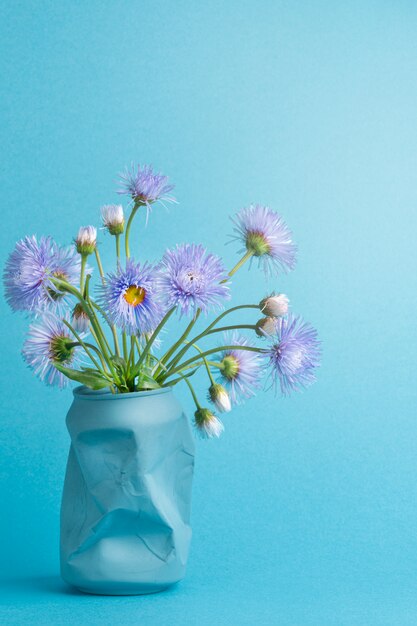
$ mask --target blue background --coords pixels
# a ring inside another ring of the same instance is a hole
[[[274,287],[289,294],[294,312],[300,312],[318,328],[325,348],[318,384],[304,393],[285,400],[263,393],[225,418],[226,430],[220,441],[199,442],[193,505],[194,536],[187,579],[173,591],[150,597],[104,598],[72,594],[58,578],[58,531],[60,498],[68,446],[64,419],[72,394],[44,387],[22,363],[20,352],[27,321],[12,314],[2,300],[1,539],[2,593],[1,624],[15,624],[243,624],[366,626],[417,624],[417,437],[416,404],[417,72],[417,4],[410,1],[285,2],[262,0],[55,2],[29,1],[1,3],[1,264],[17,239],[29,233],[48,234],[68,244],[81,224],[97,223],[99,205],[115,201],[117,173],[130,161],[151,162],[174,180],[179,204],[167,212],[156,206],[146,230],[140,216],[135,226],[140,258],[154,259],[175,242],[194,240],[222,255],[230,268],[237,259],[235,245],[223,246],[231,229],[228,215],[256,200],[280,211],[293,230],[300,250],[297,271],[268,284],[255,268],[238,273],[234,282],[234,302],[256,301]],[[113,262],[112,240],[103,237],[101,251],[107,262]],[[179,393],[190,414],[193,407],[184,390]]]

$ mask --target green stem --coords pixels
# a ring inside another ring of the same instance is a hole
[[[180,351],[170,363],[168,363],[168,368],[176,365],[189,348],[191,343],[192,344],[197,342],[201,339],[207,334],[209,334],[212,328],[223,318],[227,315],[235,311],[246,308],[250,308],[259,309],[259,305],[249,304],[243,305],[238,305],[227,310],[221,313],[207,328],[194,338],[183,348]]]
[[[116,354],[119,358],[120,356],[120,349],[117,332],[116,327],[114,324],[110,326],[113,337],[113,338],[115,349]]]
[[[172,380],[167,382],[165,385],[166,387],[170,387],[174,386],[179,382],[180,382],[184,380],[184,378],[191,378],[197,371],[197,369],[194,369],[194,371],[190,373],[185,375],[186,376],[181,375],[178,377]]]
[[[199,402],[196,394],[195,391],[188,378],[184,377],[183,376],[183,380],[187,383],[188,386],[194,401],[196,405],[197,409],[201,409],[201,406]]]
[[[253,252],[248,250],[245,254],[235,266],[229,271],[228,276],[231,277],[253,256]],[[226,280],[225,280],[221,282],[226,282]]]
[[[186,330],[180,338],[166,353],[161,359],[161,363],[166,363],[188,336],[192,328],[196,322],[202,310],[198,309],[194,318],[188,326]],[[210,331],[213,326],[228,313],[241,308],[259,308],[259,305],[239,305],[241,306],[233,307],[216,318],[212,324],[202,333],[195,338],[191,343],[197,341]],[[253,252],[247,251],[237,264],[232,268],[228,274],[231,278],[245,262],[253,256]],[[169,365],[173,365],[177,364],[184,353],[188,350],[190,344],[186,345],[172,361]],[[157,369],[156,375],[160,374],[160,369]],[[225,278],[220,284],[227,282]]]
[[[89,347],[88,349],[88,344],[84,343],[82,339],[69,322],[64,318],[63,318],[62,322],[66,325],[77,340],[77,341],[84,349],[87,355],[93,363],[94,364],[96,368],[100,370],[100,366],[95,358],[90,352]]]
[[[126,361],[126,365],[128,362],[128,355],[127,340],[127,336],[126,332],[123,332],[122,335],[123,350],[123,354],[124,360]]]
[[[94,302],[90,299],[89,290],[89,283],[92,275],[88,275],[86,280],[84,298],[89,305],[93,313],[95,308],[102,314],[105,320],[109,323],[108,319],[101,307]],[[104,332],[98,322],[98,327],[101,334],[100,335],[102,342],[104,342],[109,354],[113,353],[112,352],[110,345]],[[97,336],[97,331],[92,328],[91,331],[97,343],[101,345]],[[97,316],[95,314],[95,318],[98,320]]]
[[[228,345],[226,346],[219,346],[206,351],[201,354],[201,355],[193,357],[189,359],[183,363],[178,367],[170,370],[163,376],[161,378],[162,381],[169,376],[181,371],[185,368],[193,363],[197,360],[208,355],[216,353],[220,351],[229,350],[239,350],[256,352],[261,353],[266,353],[267,350],[249,346],[233,345]]]
[[[95,251],[95,255],[99,271],[103,286],[106,283],[105,276],[102,264],[101,259],[97,246],[96,245]]]
[[[133,207],[126,226],[125,237],[125,248],[126,258],[130,258],[130,250],[129,245],[130,231],[133,220],[136,213],[141,203],[135,203]]]
[[[101,314],[108,325],[112,333],[113,337],[116,355],[120,357],[120,350],[117,332],[116,325],[112,324],[104,310],[94,301],[90,301],[93,307]],[[109,345],[107,341],[108,348],[110,352],[111,350]]]
[[[85,254],[81,254],[81,259],[80,280],[80,293],[84,293],[85,272],[86,267],[87,255]]]
[[[100,341],[94,329],[90,322],[90,329],[89,329],[93,338],[94,338],[97,344],[101,346]],[[103,336],[107,349],[109,349],[109,347],[106,339],[104,335]]]
[[[154,361],[155,363],[153,367],[156,368],[151,372],[153,377],[155,373],[155,369],[161,365],[162,369],[166,370],[165,366],[161,363],[157,356],[149,352],[146,356],[146,360],[148,364],[149,362],[149,367],[151,367],[150,361]],[[139,356],[141,355],[142,348],[137,337],[136,336],[134,337]]]
[[[135,343],[138,351],[139,356],[141,353],[141,348],[139,340],[137,336],[134,336]]]
[[[238,310],[248,308],[258,309],[259,311],[259,305],[257,304],[245,304],[241,305],[238,305],[224,311],[203,331],[204,334],[212,328],[222,319],[227,315]]]
[[[66,348],[71,350],[73,348],[82,345],[77,341],[75,342],[66,342],[65,345]]]
[[[101,328],[102,327],[95,328],[91,322],[91,333],[94,338],[99,346],[102,352],[101,353],[103,358],[101,360],[104,367],[107,366],[113,377],[115,381],[119,379],[114,368],[113,364],[111,360],[110,349],[106,338]]]
[[[114,344],[116,355],[120,357],[120,349],[118,339],[116,326],[110,322],[108,318],[100,306],[93,302],[93,306],[99,310],[108,324],[111,330],[113,337]],[[95,255],[98,268],[101,279],[103,287],[106,283],[105,275],[99,252],[96,245],[95,251]],[[118,239],[120,235],[116,235],[116,244],[117,246]]]
[[[103,356],[110,370],[115,377],[115,373],[105,342],[104,334],[100,324],[94,312],[93,308],[89,303],[75,287],[66,281],[55,278],[53,281],[56,286],[76,297],[79,301],[83,309],[89,317],[92,329],[94,330],[97,342],[101,350]],[[88,284],[90,276],[87,276],[86,285],[86,289],[88,293]]]
[[[160,360],[163,365],[168,361],[178,348],[186,339],[197,321],[201,313],[201,309],[197,309],[194,318],[190,322],[181,336],[162,357]],[[159,367],[155,375],[159,375],[160,371]]]
[[[202,364],[203,366],[203,361],[201,358],[201,361],[197,361],[184,367],[185,368],[181,368],[181,371],[190,370],[188,369],[199,368]],[[166,375],[164,378],[164,380],[172,375],[168,371]],[[175,373],[177,372],[172,372]]]
[[[117,234],[115,235],[116,239],[116,254],[118,262],[120,261],[120,234]]]
[[[190,364],[183,368],[181,368],[181,371],[184,371],[192,369],[194,370],[192,374],[188,374],[188,376],[194,375],[194,374],[204,363],[203,358],[201,361],[197,361],[191,364]],[[211,367],[215,367],[221,370],[222,366],[221,362],[216,362],[207,360],[207,362]],[[167,373],[167,375],[162,382],[164,387],[165,383],[166,385],[170,386],[174,383],[172,381],[166,382],[166,379],[172,375],[171,373]],[[178,379],[173,379],[177,382],[182,379]]]
[[[112,332],[115,350],[117,356],[120,356],[120,350],[118,341],[117,332],[115,325],[111,324],[109,320],[102,309],[96,303],[92,303],[101,313],[108,324]],[[106,283],[105,275],[99,252],[96,245],[95,251],[95,255],[99,272],[102,281],[103,287]],[[111,349],[104,334],[103,335],[105,340],[109,351],[111,353]]]
[[[132,369],[134,365],[135,353],[135,337],[133,334],[131,337],[131,345],[129,359],[129,367],[132,367]]]
[[[204,361],[207,373],[210,381],[212,385],[214,385],[216,384],[214,379],[213,377],[207,361],[205,358]]]
[[[204,356],[202,356],[205,367],[210,381],[212,385],[215,385],[215,381],[213,377],[209,366],[209,362],[207,360]],[[195,349],[200,353],[200,356],[203,355],[203,350],[200,348],[194,343],[193,342],[192,347]]]
[[[157,371],[161,371],[162,370],[167,371],[167,369],[166,367],[157,356],[153,355],[151,355],[155,363],[153,367],[152,376],[155,377]]]
[[[207,335],[220,332],[225,332],[230,330],[243,329],[247,329],[256,330],[256,326],[255,325],[241,324],[239,325],[233,325],[216,328],[210,330],[205,333],[205,335]]]
[[[104,332],[94,311],[95,306],[102,314],[106,320],[106,316],[100,307],[91,301],[90,296],[89,290],[89,286],[91,278],[91,273],[86,278],[84,293],[84,299],[88,304],[92,312],[97,323],[95,328],[92,329],[92,333],[98,344],[101,348],[103,342],[107,350],[103,351],[107,359],[111,353],[111,349]],[[110,369],[114,372],[113,368],[109,365]]]
[[[176,307],[173,307],[166,313],[148,341],[141,354],[138,361],[135,366],[133,370],[134,375],[137,376],[140,370],[140,367],[153,344],[159,333],[174,311]]]
[[[91,349],[95,351],[98,356],[99,356],[103,370],[102,372],[105,376],[111,380],[112,380],[108,375],[106,372],[106,364],[101,353],[98,349],[97,347],[92,344],[88,343],[83,344]],[[99,369],[101,372],[101,368],[96,368]]]

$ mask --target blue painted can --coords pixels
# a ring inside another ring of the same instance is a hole
[[[84,387],[74,389],[74,399],[66,421],[71,440],[61,510],[61,575],[66,582],[87,593],[117,595],[154,593],[175,584],[184,577],[191,538],[190,511],[195,445],[189,422],[170,388],[116,395],[106,391],[93,391]]]

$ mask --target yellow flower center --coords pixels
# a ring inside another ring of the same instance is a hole
[[[127,303],[132,306],[135,307],[141,304],[145,297],[146,293],[145,289],[139,286],[135,285],[130,285],[124,294],[124,297]]]

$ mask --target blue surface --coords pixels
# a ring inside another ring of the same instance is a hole
[[[135,393],[116,394],[79,387],[74,390],[74,399],[65,422],[72,442],[68,460],[62,500],[60,533],[61,577],[69,584],[86,593],[110,595],[127,595],[153,593],[164,590],[184,579],[192,534],[190,523],[192,483],[194,470],[195,443],[189,421],[171,387]]]
[[[95,221],[100,204],[115,200],[116,173],[132,160],[151,162],[173,178],[180,204],[167,213],[156,207],[146,232],[139,218],[134,231],[142,230],[140,256],[154,258],[175,241],[195,240],[222,254],[229,267],[237,260],[234,245],[223,246],[230,228],[226,215],[256,200],[280,210],[294,231],[300,251],[297,271],[269,286],[255,269],[242,271],[235,279],[235,302],[257,299],[274,286],[288,293],[294,311],[300,312],[318,328],[326,350],[317,386],[286,401],[265,393],[225,418],[226,430],[220,442],[198,442],[192,519],[194,534],[187,580],[169,593],[141,598],[97,598],[72,594],[58,579],[58,537],[59,505],[69,441],[63,422],[72,394],[44,388],[24,366],[19,353],[26,322],[1,303],[2,341],[1,565],[3,578],[1,624],[197,624],[273,624],[297,626],[404,626],[417,623],[417,452],[416,370],[417,106],[417,5],[410,1],[288,2],[270,1],[150,2],[3,2],[1,6],[0,66],[2,75],[1,264],[17,238],[27,233],[50,234],[62,242],[71,240],[79,225]],[[105,261],[113,259],[109,237],[102,246]],[[180,398],[191,411],[191,403],[183,390]]]

